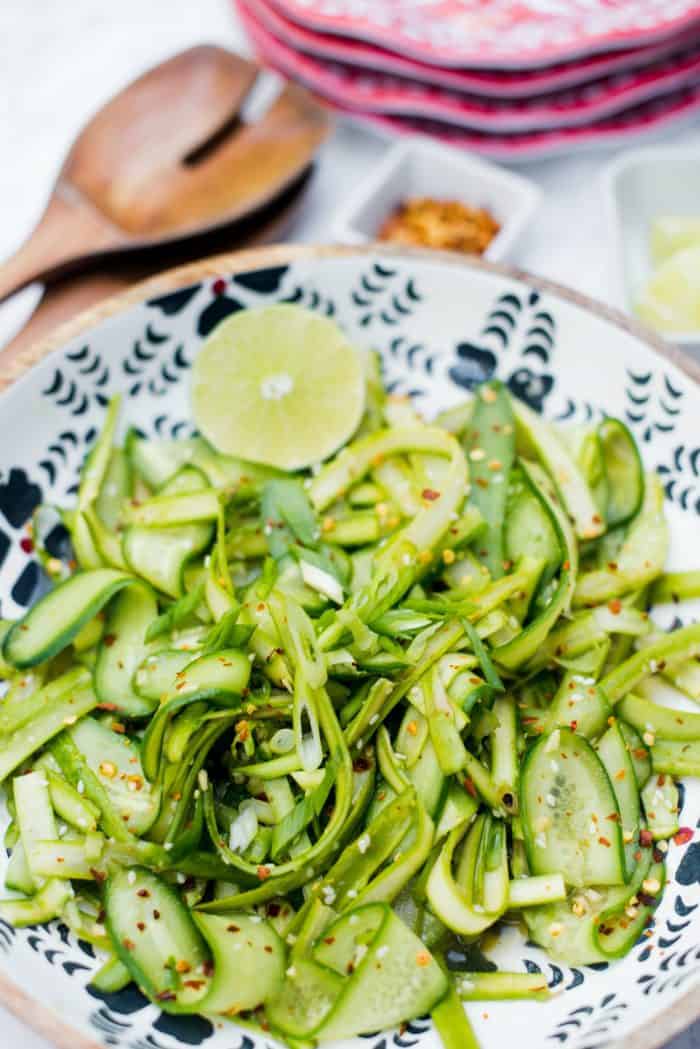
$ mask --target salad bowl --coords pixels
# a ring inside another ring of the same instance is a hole
[[[672,536],[669,569],[697,568],[697,524],[700,511],[700,444],[697,439],[700,370],[677,352],[621,315],[554,284],[502,266],[453,255],[381,248],[280,247],[216,257],[154,278],[75,319],[44,343],[28,348],[0,367],[0,594],[3,617],[17,618],[47,589],[27,527],[40,502],[66,506],[74,496],[78,474],[113,393],[123,393],[122,426],[132,425],[148,437],[182,437],[192,433],[188,374],[201,342],[221,320],[242,309],[280,302],[295,303],[334,319],[355,343],[380,351],[387,389],[410,397],[426,417],[455,405],[483,381],[497,377],[535,412],[563,423],[589,423],[613,414],[627,423],[641,448],[646,467],[661,475]],[[467,1010],[483,1049],[502,1049],[516,1025],[525,1049],[589,1049],[616,1044],[646,1049],[661,1045],[700,1014],[700,844],[694,839],[700,822],[700,785],[690,779],[683,784],[680,822],[687,830],[669,845],[667,889],[649,927],[624,960],[613,963],[574,967],[553,962],[515,926],[504,926],[489,943],[486,965],[512,971],[542,974],[553,993],[548,1001],[471,1003]],[[164,1013],[132,985],[118,992],[97,991],[87,985],[100,963],[94,949],[58,921],[18,930],[0,920],[0,1001],[62,1049],[177,1049],[178,1045],[219,1049],[275,1049],[279,1042],[226,1020]],[[416,1020],[395,1030],[338,1043],[344,1049],[440,1049],[429,1020]],[[666,629],[693,621],[700,609],[693,603],[662,608],[657,623]],[[9,820],[2,801],[0,833]],[[0,857],[0,881],[6,864],[5,849]]]

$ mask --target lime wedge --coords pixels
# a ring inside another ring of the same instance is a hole
[[[677,252],[661,265],[651,276],[637,305],[637,312],[641,319],[660,331],[672,333],[682,333],[700,330],[700,245]]]
[[[201,433],[221,452],[287,470],[296,470],[324,460],[348,440],[358,426],[364,409],[365,384],[362,356],[332,321],[296,306],[284,304],[238,312],[221,323],[206,340],[194,362],[191,394],[194,419]]]
[[[670,216],[660,216],[653,221],[651,229],[650,247],[652,260],[658,265],[664,262],[674,254],[686,248],[700,245],[700,217]]]

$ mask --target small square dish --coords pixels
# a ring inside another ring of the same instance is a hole
[[[473,208],[485,208],[501,227],[484,252],[484,257],[493,260],[501,260],[507,257],[532,217],[542,194],[533,182],[493,164],[427,138],[414,137],[391,147],[377,167],[352,195],[338,214],[333,227],[334,238],[341,242],[356,245],[376,240],[383,223],[409,198],[422,197],[458,201]]]
[[[651,231],[654,220],[666,215],[700,219],[700,146],[653,146],[626,152],[609,165],[603,175],[603,191],[606,203],[608,226],[611,232],[614,275],[618,302],[632,314],[645,284],[652,274],[653,264],[650,248]],[[685,332],[661,333],[670,341],[682,346],[700,346],[700,330]]]

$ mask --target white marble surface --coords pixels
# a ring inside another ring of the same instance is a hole
[[[159,60],[193,43],[212,42],[244,50],[245,43],[227,0],[66,0],[0,0],[0,259],[20,244],[39,216],[66,147],[89,115],[121,86]],[[572,286],[608,302],[616,302],[616,283],[610,268],[609,244],[598,177],[615,149],[536,162],[523,168],[544,189],[544,202],[532,227],[511,259],[520,266]],[[387,148],[382,139],[350,127],[340,127],[324,149],[313,186],[293,234],[294,239],[320,242],[329,239],[329,226],[336,204]],[[46,1043],[0,1007],[0,1048],[5,1049],[50,1049]],[[30,289],[0,309],[0,346],[22,324],[36,298],[36,289]],[[664,141],[700,142],[700,119],[693,126],[664,134]],[[699,1026],[673,1043],[673,1049],[700,1049]]]

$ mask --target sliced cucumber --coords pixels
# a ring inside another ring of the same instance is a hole
[[[653,774],[648,780],[641,793],[648,828],[655,840],[667,839],[673,836],[679,829],[679,794],[677,786],[671,776],[664,774]]]
[[[107,469],[95,503],[95,508],[99,518],[110,531],[114,532],[121,517],[124,502],[130,498],[132,489],[132,473],[129,458],[123,450],[116,447],[112,449]]]
[[[152,825],[157,817],[160,806],[160,792],[145,779],[137,745],[124,735],[116,733],[105,724],[91,717],[86,717],[70,728],[68,733],[91,771],[105,791],[111,804],[127,829],[137,835],[143,835]]]
[[[568,614],[576,583],[578,556],[577,544],[569,520],[552,495],[549,479],[537,464],[521,461],[520,468],[532,494],[538,499],[556,534],[560,549],[560,568],[559,579],[547,604],[531,622],[512,640],[495,648],[492,653],[499,664],[513,671],[534,656],[561,615]]]
[[[618,721],[634,770],[638,788],[641,790],[648,781],[652,771],[651,760],[649,750],[644,744],[638,732],[624,721]]]
[[[504,836],[495,861],[489,869],[485,869],[491,822],[489,817],[480,816],[467,832],[468,822],[457,825],[450,833],[430,873],[426,888],[427,897],[432,910],[448,928],[461,935],[478,936],[498,919],[508,906],[509,886],[507,856]],[[466,834],[467,835],[456,875],[453,872],[453,860],[457,849]]]
[[[619,807],[605,768],[589,743],[569,729],[559,728],[545,736],[532,747],[526,758],[522,774],[520,797],[522,826],[530,868],[533,874],[562,873],[568,884],[577,887],[592,885],[618,885],[624,881],[625,866]]]
[[[555,574],[562,560],[559,537],[546,510],[519,470],[514,472],[510,487],[508,508],[505,523],[505,545],[507,558],[517,564],[522,557],[530,556],[542,561],[544,565],[540,579],[540,585],[545,586]]]
[[[542,722],[549,732],[558,727],[567,727],[588,739],[596,738],[604,732],[612,710],[603,692],[595,686],[593,677],[568,670],[564,675],[551,705],[542,715]]]
[[[323,1022],[342,993],[344,982],[343,978],[333,971],[306,958],[297,958],[287,972],[287,977],[278,995],[266,1004],[265,1012],[272,1029],[287,1037],[303,1039],[315,1032]]]
[[[321,965],[334,947],[328,940],[347,940],[353,943],[356,961],[350,979],[345,982],[343,991],[317,1033],[319,1038],[331,1040],[365,1034],[413,1019],[426,1013],[443,997],[448,988],[447,977],[419,939],[400,920],[387,905],[371,904],[342,917],[325,931],[323,941],[316,949],[314,957]],[[367,924],[366,912],[378,921]],[[360,931],[356,939],[354,935],[355,926]],[[353,918],[359,919],[354,927]]]
[[[524,909],[522,912],[532,939],[547,951],[552,958],[573,966],[600,963],[625,953],[638,937],[641,930],[633,919],[628,919],[627,935],[622,943],[620,934],[612,936],[616,919],[624,913],[626,907],[641,887],[651,867],[651,849],[643,848],[632,879],[628,885],[597,889],[589,888],[564,902]],[[608,944],[608,935],[599,938],[598,929],[602,922],[612,938]]]
[[[137,693],[132,686],[132,678],[143,656],[144,641],[147,629],[157,616],[157,604],[154,593],[146,586],[133,586],[118,594],[109,611],[104,634],[99,650],[94,673],[94,685],[99,701],[113,705],[115,709],[131,717],[143,717],[151,713],[155,704]]]
[[[613,528],[629,521],[636,515],[642,504],[645,486],[643,466],[636,442],[625,424],[615,418],[607,418],[598,428],[607,483],[606,488],[607,497],[605,511],[605,516],[608,528]]]
[[[193,917],[212,954],[214,970],[205,999],[197,1003],[197,1011],[235,1015],[243,1011],[256,1009],[277,995],[282,987],[285,971],[285,946],[269,923],[248,914],[233,912],[224,916],[194,913]]]
[[[148,581],[156,588],[173,597],[180,597],[183,592],[183,572],[188,561],[202,552],[209,544],[212,534],[212,524],[203,523],[165,527],[148,527],[144,525],[132,525],[125,530],[123,541],[123,550],[126,561],[135,573]],[[167,482],[159,493],[165,497],[199,492],[207,487],[207,480],[200,470],[186,466]]]
[[[163,696],[173,692],[177,683],[177,675],[196,658],[196,653],[185,649],[165,649],[148,656],[140,663],[133,677],[133,684],[135,692],[145,700],[159,702]]]
[[[210,957],[206,942],[174,888],[145,868],[118,869],[106,882],[104,897],[106,924],[115,952],[137,984],[166,1012],[195,1011],[208,993],[210,986],[208,976]]]
[[[637,863],[635,858],[638,848],[641,814],[639,792],[633,763],[618,723],[613,723],[602,736],[597,745],[597,753],[604,766],[616,797],[620,813],[625,856],[626,880],[630,879]]]
[[[520,401],[515,401],[514,408],[518,431],[518,439],[528,450],[534,450],[554,482],[565,508],[574,522],[577,536],[582,539],[592,539],[602,534],[606,529],[592,495],[576,463],[570,455],[565,445],[554,432],[537,414]]]
[[[146,776],[154,783],[157,779],[164,736],[173,714],[190,704],[203,699],[228,707],[238,706],[242,692],[247,686],[252,666],[245,653],[236,649],[225,650],[190,661],[178,675],[176,686],[164,699],[149,723],[143,738],[141,753]]]
[[[68,645],[88,621],[92,619],[119,590],[135,582],[133,576],[114,569],[97,569],[78,573],[58,585],[32,607],[28,613],[11,628],[4,641],[3,654],[6,661],[19,668],[31,667],[53,657]]]

